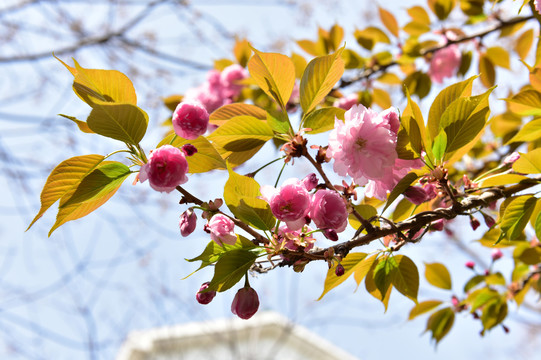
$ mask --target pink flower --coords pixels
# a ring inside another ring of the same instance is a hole
[[[444,78],[452,77],[456,74],[457,70],[461,63],[461,52],[456,44],[452,44],[435,52],[432,57],[428,74],[433,82],[438,83],[442,83]]]
[[[205,108],[209,114],[224,105],[231,103],[231,99],[224,96],[222,87],[219,83],[214,85],[208,82],[202,84],[198,87],[189,89],[185,94],[184,101],[196,101],[202,104]]]
[[[540,8],[538,0],[534,0],[534,2],[533,2],[535,10],[540,14],[541,14]]]
[[[191,208],[181,214],[179,222],[180,231],[182,236],[185,237],[189,235],[194,231],[196,227],[197,217],[193,210]]]
[[[148,158],[148,162],[141,167],[139,175],[139,179],[142,183],[148,179],[151,187],[155,190],[162,192],[170,192],[176,188],[176,186],[183,184],[189,180],[186,174],[188,171],[188,165],[184,153],[179,149],[170,145],[164,145],[159,148],[151,151]]]
[[[259,307],[259,301],[257,293],[253,288],[249,286],[239,289],[234,298],[232,303],[231,308],[232,313],[236,315],[242,319],[246,320],[252,317],[257,311]]]
[[[389,130],[391,130],[394,134],[398,134],[398,132],[400,127],[400,123],[398,111],[393,107],[391,107],[381,112],[380,115],[383,121],[383,123],[388,125]]]
[[[318,228],[323,229],[332,229],[338,232],[344,231],[347,225],[348,213],[344,199],[335,191],[324,189],[316,192],[313,196],[311,206],[310,216]]]
[[[211,219],[208,224],[208,228],[210,231],[211,239],[219,245],[223,246],[224,243],[230,245],[235,244],[237,238],[234,232],[234,223],[231,219],[226,216],[222,214],[215,214]]]
[[[216,295],[216,291],[201,292],[208,288],[209,284],[209,282],[204,282],[206,283],[203,283],[196,295],[196,300],[201,304],[205,305],[210,303]]]
[[[334,171],[341,176],[350,175],[357,185],[364,185],[370,180],[381,180],[393,167],[397,157],[396,150],[396,135],[386,127],[384,121],[378,113],[361,105],[355,105],[346,112],[344,122],[336,118],[335,125],[329,136],[329,146],[326,154],[334,159]]]
[[[292,230],[288,228],[286,224],[281,224],[278,231],[279,237],[278,242],[284,242],[284,248],[294,251],[298,251],[302,247],[304,251],[308,251],[312,249],[316,240],[312,235],[304,235],[308,232],[314,231],[308,226],[304,226],[301,230]]]
[[[284,182],[282,186],[277,189],[269,185],[262,186],[260,190],[263,198],[269,203],[272,212],[277,219],[285,222],[290,230],[300,230],[306,223],[305,217],[310,210],[310,195],[303,184],[297,178],[290,178]]]
[[[185,139],[195,139],[206,132],[209,121],[209,115],[206,109],[201,103],[194,101],[182,101],[176,108],[172,117],[172,122],[175,134]]]
[[[387,169],[384,177],[380,180],[370,180],[365,189],[365,196],[372,197],[382,200],[386,200],[388,191],[389,193],[403,177],[408,174],[409,171],[414,168],[421,168],[424,164],[421,159],[411,160],[407,160],[396,158],[393,168]]]
[[[354,105],[358,104],[358,97],[359,97],[357,93],[353,93],[346,96],[340,98],[334,101],[333,106],[336,107],[343,109],[347,111],[348,110]]]
[[[220,81],[223,88],[223,95],[226,97],[231,98],[235,97],[239,95],[243,87],[243,85],[238,82],[248,77],[249,75],[248,71],[238,64],[234,64],[227,67],[221,72],[220,77]]]

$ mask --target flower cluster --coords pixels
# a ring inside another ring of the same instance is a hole
[[[422,160],[404,160],[398,158],[396,151],[397,134],[400,126],[398,113],[394,107],[379,113],[362,105],[353,105],[345,114],[345,121],[335,119],[335,127],[329,135],[329,146],[327,150],[327,155],[334,159],[334,171],[339,175],[352,177],[357,185],[366,185],[365,195],[385,200],[388,192],[393,189],[397,182],[413,168],[418,168],[423,166]]]
[[[239,95],[243,87],[239,82],[249,76],[248,71],[238,64],[234,64],[227,67],[221,72],[217,70],[212,70],[207,73],[206,81],[198,87],[189,89],[186,93],[183,100],[189,102],[195,101],[203,105],[208,113],[211,113],[218,108],[222,106],[233,102],[233,99]]]

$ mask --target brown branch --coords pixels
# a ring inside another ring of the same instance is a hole
[[[511,26],[534,19],[535,17],[533,15],[525,17],[519,17],[506,21],[499,20],[499,23],[488,29],[475,34],[452,40],[448,40],[446,44],[436,47],[421,51],[419,56],[421,57],[447,47],[451,45],[466,42],[478,38],[482,38],[489,34],[507,27]],[[399,64],[396,60],[384,65],[377,64],[367,68],[354,78],[347,80],[342,79],[338,84],[336,88],[345,88],[357,82],[368,79],[372,76],[376,74],[385,72],[388,68],[393,67]]]

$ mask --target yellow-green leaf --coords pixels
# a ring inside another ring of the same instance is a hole
[[[512,184],[516,184],[523,180],[527,180],[529,178],[522,175],[516,174],[512,174],[502,173],[504,174],[499,174],[492,176],[484,178],[479,181],[479,187],[490,187],[506,185]]]
[[[170,134],[163,139],[159,144],[158,147],[166,144],[170,144],[175,147],[180,148],[186,144],[190,144],[196,147],[197,151],[193,156],[186,157],[188,164],[188,173],[202,173],[217,169],[225,169],[226,165],[225,161],[215,148],[204,136],[200,136],[196,139],[189,140],[179,137],[175,137],[174,134]]]
[[[456,0],[429,0],[428,2],[429,6],[434,13],[438,18],[440,20],[445,20],[449,15],[455,6],[456,4]]]
[[[436,340],[436,344],[444,337],[448,334],[454,323],[455,315],[453,309],[449,307],[437,311],[430,316],[427,322],[427,326],[425,331],[430,331],[432,339]]]
[[[295,69],[295,76],[298,80],[299,79],[301,78],[307,65],[307,63],[306,59],[302,56],[296,53],[292,53],[291,55],[291,59],[293,62]]]
[[[425,277],[430,284],[436,287],[447,290],[451,290],[452,286],[450,274],[444,264],[438,263],[425,263]]]
[[[417,303],[417,298],[419,286],[419,275],[417,267],[411,259],[403,255],[395,255],[394,260],[397,265],[396,269],[392,273],[392,284],[400,293]]]
[[[418,316],[428,312],[432,310],[444,302],[437,300],[429,300],[427,301],[420,302],[413,307],[410,311],[408,318],[408,320],[411,320]]]
[[[503,236],[512,241],[520,237],[529,220],[529,219],[535,208],[537,200],[533,195],[525,195],[523,196],[519,196],[513,199],[506,207],[502,218],[500,222],[500,228]]]
[[[368,50],[372,50],[376,43],[380,42],[389,44],[390,40],[386,34],[382,30],[374,26],[370,26],[362,30],[354,30],[354,36],[359,44],[363,47]]]
[[[253,105],[241,103],[235,103],[231,104],[225,105],[216,110],[210,114],[209,122],[216,125],[221,126],[231,119],[238,116],[250,116],[263,121],[267,120],[267,112],[261,108]]]
[[[241,39],[243,40],[236,40],[233,50],[233,54],[234,54],[237,61],[244,68],[247,64],[252,52],[250,45],[250,43],[245,39]]]
[[[332,107],[328,107],[324,108],[321,108],[313,111],[304,116],[303,123],[303,128],[307,128],[312,129],[307,133],[314,134],[332,130],[334,127],[336,117],[340,120],[344,121],[345,110],[340,108]]]
[[[59,116],[61,116],[70,120],[74,122],[82,132],[87,133],[94,133],[94,131],[93,131],[89,128],[87,123],[78,119],[74,117],[62,114],[59,114]]]
[[[95,104],[87,120],[88,127],[93,131],[98,134],[130,144],[137,145],[145,135],[148,123],[148,115],[141,109],[135,105],[129,104],[112,103],[110,104]]]
[[[366,258],[367,254],[365,253],[349,253],[341,262],[341,264],[344,268],[344,274],[341,276],[337,276],[335,272],[337,264],[336,264],[329,269],[324,283],[324,288],[322,293],[318,299],[318,301],[322,299],[324,295],[342,283],[354,273],[358,269],[358,265]]]
[[[236,116],[225,123],[208,136],[208,139],[228,151],[238,152],[247,151],[260,146],[272,138],[274,134],[271,128],[263,121],[251,116]]]
[[[311,112],[323,99],[332,89],[335,84],[341,77],[344,71],[344,63],[341,57],[342,48],[332,54],[313,59],[307,66],[303,74],[300,85],[300,98],[301,106],[305,114]]]
[[[537,148],[527,153],[520,153],[520,158],[514,162],[512,166],[513,170],[519,173],[526,174],[537,174],[541,173],[541,148]]]
[[[353,205],[353,206],[357,213],[361,215],[364,219],[369,219],[372,217],[377,215],[377,209],[374,207],[370,205],[366,204],[360,204],[358,205]],[[362,224],[361,223],[354,214],[349,214],[348,218],[349,222],[350,225],[355,229],[356,229],[360,228]]]
[[[105,157],[101,155],[84,155],[71,158],[62,162],[52,170],[44,186],[40,196],[41,203],[41,207],[38,213],[27,228],[27,230],[44,214],[47,209],[69,192],[77,187],[83,178],[100,164]]]
[[[419,6],[414,6],[408,9],[407,8],[407,12],[411,18],[415,21],[426,25],[430,25],[431,23],[429,15],[423,7]]]
[[[368,293],[383,303],[386,312],[392,289],[390,279],[386,276],[392,265],[392,264],[387,261],[388,257],[377,258],[372,265],[365,277],[365,287]]]
[[[507,141],[507,145],[514,142],[524,142],[535,141],[541,138],[541,118],[537,118],[527,123],[521,128],[517,134]]]
[[[49,237],[55,229],[69,221],[75,220],[84,217],[98,208],[110,199],[116,192],[122,183],[130,173],[128,168],[124,165],[120,163],[107,161],[102,161],[82,178],[77,184],[69,189],[61,198],[55,224],[48,233]]]
[[[236,249],[227,252],[222,255],[216,264],[214,271],[214,275],[207,289],[221,292],[228,290],[242,279],[255,261],[258,255],[248,250],[240,249]]]
[[[390,12],[381,7],[378,7],[379,15],[382,22],[387,29],[396,37],[398,37],[399,33],[399,26],[397,21],[393,14]]]
[[[494,87],[496,74],[495,70],[494,65],[490,59],[486,54],[481,54],[479,58],[479,69],[480,79],[483,85],[487,88]]]
[[[236,173],[228,165],[229,178],[225,185],[224,192],[224,200],[227,206],[236,217],[257,228],[263,230],[269,230],[275,225],[275,219],[267,202],[261,199],[260,186],[254,178],[240,175]]]
[[[251,75],[263,91],[277,102],[284,111],[293,89],[295,81],[295,67],[292,60],[288,57],[284,55],[276,53],[265,53],[254,50],[254,54],[248,64],[248,68]]]
[[[541,116],[541,93],[535,90],[530,89],[521,91],[510,98],[504,99],[510,103],[509,106],[510,110],[515,113],[523,116],[527,116],[531,115],[536,116]]]
[[[401,179],[395,186],[388,197],[387,202],[382,212],[382,213],[393,203],[396,198],[400,195],[415,181],[420,177],[414,172],[410,172]]]
[[[510,64],[509,55],[508,51],[503,48],[504,47],[494,46],[496,47],[491,47],[486,50],[486,55],[494,65],[499,66],[506,69],[510,69]]]

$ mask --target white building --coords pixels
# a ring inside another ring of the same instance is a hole
[[[133,332],[128,337],[115,360],[200,360],[204,359],[235,360],[258,360],[262,359],[301,360],[309,359],[342,360],[359,360],[357,358],[336,347],[336,346],[301,326],[293,323],[284,317],[274,312],[261,312],[248,321],[235,318],[187,324]]]

